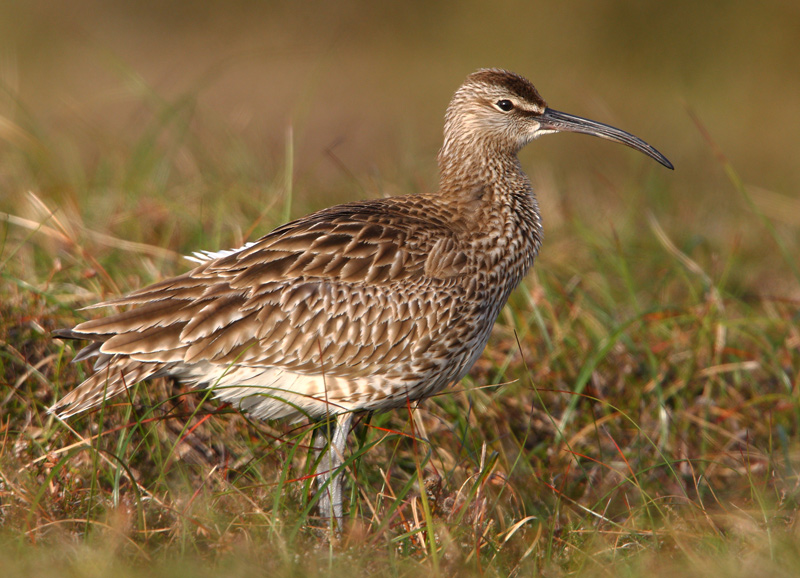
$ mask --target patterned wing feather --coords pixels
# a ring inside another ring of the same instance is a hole
[[[373,380],[411,362],[420,345],[430,341],[422,338],[450,309],[435,306],[453,290],[452,280],[466,265],[452,231],[433,215],[412,211],[402,197],[333,207],[288,224],[239,250],[195,255],[200,264],[194,270],[100,305],[133,306],[127,311],[85,322],[60,335],[92,341],[83,357],[98,355],[97,373],[50,409],[68,415],[100,403],[104,397],[96,391],[105,388],[107,397],[155,374],[170,374],[212,387],[223,382],[231,389],[240,381],[255,386],[265,379],[300,394],[319,395],[320,377],[350,381]],[[357,399],[352,386],[339,388],[348,399]],[[233,388],[219,396],[229,399]]]

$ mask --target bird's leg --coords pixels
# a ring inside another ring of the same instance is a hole
[[[333,433],[329,444],[327,444],[329,427],[324,425],[319,428],[315,442],[315,447],[318,451],[325,451],[317,466],[316,477],[318,490],[321,494],[318,505],[322,519],[334,518],[338,529],[342,529],[342,472],[338,470],[344,461],[344,450],[352,419],[352,413],[348,412],[337,415]]]

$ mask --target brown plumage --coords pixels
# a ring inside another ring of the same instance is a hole
[[[362,201],[328,208],[282,226],[237,250],[194,254],[198,266],[188,272],[97,306],[133,306],[128,311],[81,323],[72,329],[55,332],[60,337],[91,341],[75,360],[96,358],[93,375],[49,409],[63,417],[87,410],[142,380],[167,375],[200,387],[213,387],[216,396],[261,419],[340,416],[331,454],[323,460],[320,469],[332,470],[339,466],[351,412],[399,407],[431,395],[462,379],[483,350],[499,311],[532,264],[541,244],[542,230],[535,194],[515,155],[526,144],[542,134],[560,131],[584,132],[633,146],[671,169],[669,161],[646,143],[621,130],[549,109],[532,84],[518,75],[498,69],[483,69],[469,76],[453,97],[445,117],[444,143],[438,158],[441,180],[438,193]],[[325,476],[332,492],[322,498],[323,511],[342,516],[338,477]]]

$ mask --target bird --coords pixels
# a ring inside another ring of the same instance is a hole
[[[257,419],[329,420],[316,434],[318,507],[322,518],[343,523],[342,474],[347,438],[355,413],[400,408],[429,397],[459,382],[482,354],[497,316],[533,264],[543,241],[542,221],[534,190],[517,156],[522,148],[542,135],[560,132],[583,133],[627,145],[673,170],[671,162],[648,143],[618,128],[551,109],[530,81],[518,74],[499,68],[484,68],[469,75],[453,96],[444,116],[444,140],[438,156],[439,180],[438,191],[352,202],[323,209],[279,227],[256,240],[231,250],[195,252],[189,259],[196,265],[189,271],[89,308],[130,306],[126,309],[53,332],[57,338],[89,341],[73,361],[94,360],[93,374],[47,410],[63,419],[95,407],[143,381],[166,376],[200,389],[212,389],[214,396]]]

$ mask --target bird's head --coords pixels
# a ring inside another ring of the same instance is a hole
[[[549,108],[532,83],[520,75],[500,69],[481,69],[470,75],[455,94],[448,107],[445,119],[445,141],[443,153],[465,154],[469,150],[481,149],[490,154],[515,154],[528,143],[542,135],[557,132],[577,132],[596,136],[624,144],[642,152],[668,168],[673,169],[672,164],[653,147],[631,134],[608,125],[565,113]]]

